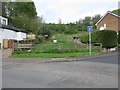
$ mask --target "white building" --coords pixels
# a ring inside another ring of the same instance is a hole
[[[0,17],[0,24],[7,25],[8,25],[8,19],[1,16]]]
[[[0,30],[0,48],[4,47],[3,46],[3,39],[9,39],[7,40],[11,39],[18,40],[22,40],[26,39],[26,33],[21,29],[16,28],[12,26],[8,25],[8,19],[6,18],[4,18],[0,16],[0,21],[1,25]]]

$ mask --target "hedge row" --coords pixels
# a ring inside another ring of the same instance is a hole
[[[105,48],[112,48],[116,46],[117,46],[117,32],[112,30],[104,30],[100,31],[92,32],[92,43],[102,43],[104,49]],[[89,43],[89,35],[86,35],[81,37],[81,42],[85,43]]]

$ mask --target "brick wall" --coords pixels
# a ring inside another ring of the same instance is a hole
[[[107,14],[97,26],[97,30],[98,28],[99,30],[102,25],[104,28],[104,24],[106,24],[106,28],[110,30],[114,30],[118,32],[119,30],[120,32],[120,18],[117,17],[113,15],[109,14]]]

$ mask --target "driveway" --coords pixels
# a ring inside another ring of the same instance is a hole
[[[115,55],[100,57],[91,58],[82,60],[83,61],[70,62],[66,62],[48,63],[40,63],[38,62],[42,59],[20,59],[16,59],[4,58],[3,61],[3,88],[118,88],[118,57],[115,53]]]
[[[4,58],[5,58],[9,57],[12,53],[12,49],[0,49],[0,55]]]

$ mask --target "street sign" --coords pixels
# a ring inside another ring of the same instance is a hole
[[[88,31],[92,31],[92,26],[88,26]]]
[[[93,26],[88,26],[88,30],[86,31],[89,31],[89,54],[90,56],[92,52],[91,45],[91,31],[93,30],[92,27]]]

